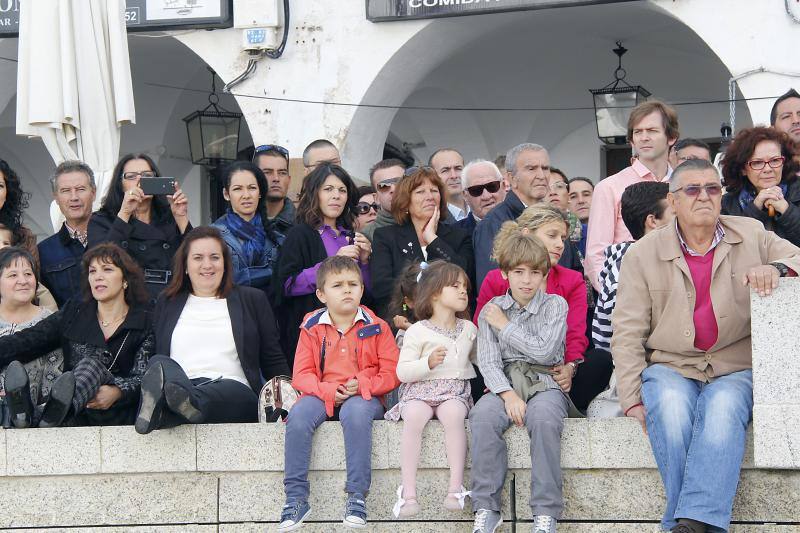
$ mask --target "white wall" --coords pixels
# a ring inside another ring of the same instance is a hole
[[[439,145],[461,146],[472,157],[493,157],[521,141],[537,141],[552,150],[554,161],[571,173],[597,174],[599,170],[598,144],[593,134],[592,111],[400,111],[395,109],[267,100],[263,96],[349,104],[466,106],[522,108],[583,107],[592,104],[587,89],[608,83],[616,61],[610,50],[620,38],[630,50],[624,61],[631,81],[643,84],[657,96],[672,101],[727,99],[727,78],[757,67],[786,71],[796,68],[794,49],[800,40],[800,25],[790,20],[781,1],[728,0],[721,9],[719,0],[658,0],[433,20],[372,23],[366,20],[363,1],[334,2],[306,0],[293,3],[289,42],[282,59],[261,59],[254,75],[235,89],[237,100],[228,99],[227,108],[241,107],[258,142],[276,142],[288,147],[295,157],[312,138],[328,137],[342,147],[345,165],[359,177],[381,156],[383,144],[390,131],[402,141],[426,144],[415,152],[422,160]],[[138,123],[123,130],[122,151],[143,150],[159,155],[160,165],[179,176],[199,173],[189,165],[182,114],[205,105],[208,77],[203,68],[207,62],[227,81],[243,71],[248,57],[240,50],[241,31],[229,30],[177,32],[175,37],[192,50],[181,47],[171,38],[130,37]],[[39,142],[13,138],[13,109],[0,112],[0,155],[6,155],[32,182],[31,225],[43,219],[49,192],[43,184],[53,167]],[[726,105],[679,107],[683,135],[717,136],[720,123],[728,117]],[[739,82],[743,94],[750,98],[775,96],[797,81],[794,77],[758,73]],[[749,110],[760,123],[766,119],[771,99],[738,106],[738,126],[749,124]],[[0,104],[9,99],[11,63],[0,61]],[[16,41],[0,42],[0,52],[10,58]],[[156,83],[174,85],[184,90],[155,88]],[[193,211],[201,206],[192,200]]]
[[[195,225],[210,222],[208,184],[204,168],[191,164],[186,127],[182,118],[193,111],[207,106],[211,78],[204,61],[188,48],[172,37],[148,37],[133,33],[128,38],[136,109],[137,123],[122,128],[120,153],[145,152],[155,160],[164,175],[176,177],[182,183],[189,198],[189,217]],[[25,222],[40,238],[50,235],[53,231],[49,219],[51,196],[48,180],[55,166],[40,140],[16,136],[15,127],[16,103],[16,68],[14,62],[0,61],[0,84],[0,103],[8,102],[0,114],[0,155],[21,175],[24,190],[32,194]],[[237,103],[233,96],[221,94],[222,83],[218,78],[217,83],[221,105],[231,111],[239,111]],[[16,55],[16,39],[0,41],[0,55],[14,59]],[[240,143],[241,149],[252,144],[246,120],[242,120]]]

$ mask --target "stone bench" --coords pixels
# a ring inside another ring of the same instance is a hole
[[[0,528],[39,528],[49,526],[105,531],[166,531],[260,532],[274,528],[283,502],[283,424],[244,424],[185,426],[141,436],[128,427],[11,430],[0,432],[0,474],[5,491],[0,513]],[[656,531],[663,504],[663,490],[647,441],[633,419],[590,420],[568,419],[562,441],[565,511],[561,532]],[[468,511],[451,515],[440,509],[440,500],[446,490],[447,472],[441,425],[432,421],[426,430],[418,480],[423,512],[414,522],[399,523],[390,515],[399,479],[400,424],[380,421],[373,424],[373,485],[368,501],[372,531],[450,532],[470,529],[471,516]],[[800,471],[756,469],[750,437],[740,487],[735,506],[735,521],[749,523],[733,530],[742,533],[800,531],[800,509]],[[339,423],[324,423],[315,436],[311,475],[313,520],[305,532],[339,531],[344,496],[344,450]],[[507,434],[510,474],[505,491],[504,517],[519,522],[530,520],[528,434],[514,427]]]
[[[0,506],[0,529],[59,532],[148,532],[251,533],[274,530],[283,500],[283,424],[186,426],[142,436],[129,427],[0,430],[0,481],[4,490]],[[741,479],[734,507],[733,533],[800,533],[800,279],[786,279],[770,298],[752,298],[755,393],[754,423],[748,441]],[[562,442],[565,510],[559,533],[655,532],[664,506],[663,489],[647,441],[634,419],[567,420]],[[396,522],[390,513],[399,479],[400,424],[376,421],[373,432],[373,484],[368,500],[371,531],[382,533],[412,532],[427,533],[470,531],[471,513],[446,514],[439,506],[448,482],[442,427],[434,421],[426,429],[418,481],[423,513],[413,522]],[[340,425],[331,422],[323,424],[316,434],[312,462],[312,521],[302,530],[311,533],[339,531],[344,497],[344,453]],[[505,531],[528,527],[529,459],[527,434],[514,427],[507,434],[510,472],[504,494]]]

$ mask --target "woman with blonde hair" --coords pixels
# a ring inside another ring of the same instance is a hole
[[[587,313],[588,306],[585,281],[581,273],[558,265],[558,261],[563,253],[568,233],[568,220],[559,208],[540,204],[526,208],[517,220],[504,223],[494,240],[493,256],[506,239],[520,232],[532,234],[542,242],[549,254],[552,267],[547,276],[546,293],[561,295],[568,303],[566,346],[564,364],[554,368],[554,378],[564,392],[569,393],[574,404],[583,413],[593,398],[607,387],[614,366],[609,353],[589,348],[589,340],[586,335]],[[508,281],[503,278],[499,269],[489,271],[483,282],[479,292],[474,320],[478,317],[482,308],[491,298],[504,294],[509,288]]]

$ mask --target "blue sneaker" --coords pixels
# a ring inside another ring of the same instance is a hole
[[[303,524],[303,522],[308,516],[310,512],[310,507],[308,503],[304,501],[298,501],[294,502],[288,502],[283,506],[280,521],[276,531],[283,532],[293,531],[300,528]]]
[[[364,495],[358,493],[349,493],[346,503],[345,515],[343,520],[343,524],[351,528],[362,528],[366,527],[367,521],[367,514]]]

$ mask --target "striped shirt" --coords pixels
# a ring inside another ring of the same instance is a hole
[[[702,257],[706,255],[716,248],[717,245],[721,242],[725,235],[725,231],[720,221],[718,220],[716,225],[714,237],[708,250],[704,253],[699,253],[690,248],[682,236],[678,223],[677,216],[675,219],[675,227],[682,249],[689,255],[695,257]]]
[[[499,306],[510,321],[500,332],[491,326],[484,317],[485,307],[478,319],[478,364],[488,389],[496,394],[513,389],[504,372],[504,366],[514,361],[524,361],[534,364],[550,366],[563,363],[567,324],[566,319],[568,308],[566,300],[562,296],[546,294],[538,290],[534,297],[525,307],[521,307],[509,293],[492,298],[489,303]],[[558,385],[550,375],[539,374],[539,378],[551,389],[559,389]]]
[[[599,275],[599,293],[593,316],[591,333],[595,348],[604,350],[610,353],[610,343],[612,335],[611,316],[614,308],[621,264],[623,257],[634,241],[629,241],[608,246],[604,251],[604,263]]]

